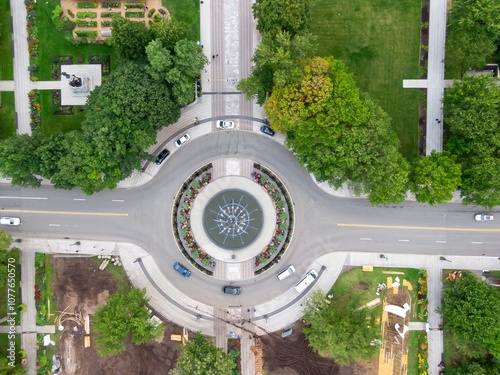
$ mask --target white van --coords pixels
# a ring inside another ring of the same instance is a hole
[[[316,271],[315,270],[311,270],[295,285],[295,289],[300,293],[304,291],[316,278],[318,275]]]
[[[285,269],[281,271],[277,274],[277,277],[280,281],[292,275],[295,271],[295,269],[293,265],[290,265]]]

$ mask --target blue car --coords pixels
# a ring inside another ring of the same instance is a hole
[[[174,263],[174,269],[179,272],[179,273],[185,277],[189,277],[191,275],[191,271],[190,271],[181,264],[179,262],[175,262],[177,263]]]

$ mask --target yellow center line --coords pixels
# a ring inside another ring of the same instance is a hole
[[[475,232],[500,232],[500,229],[470,228],[438,227],[416,226],[408,226],[386,225],[364,224],[350,224],[338,223],[337,226],[344,227],[367,228],[392,229],[420,230],[446,231],[452,231]]]
[[[89,212],[67,211],[54,211],[32,210],[22,210],[6,209],[2,209],[1,212],[18,213],[26,213],[39,214],[62,215],[77,215],[100,216],[110,216],[127,217],[129,213],[117,213],[95,212]]]

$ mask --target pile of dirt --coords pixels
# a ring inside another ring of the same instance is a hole
[[[162,339],[136,347],[129,340],[126,344],[127,349],[120,355],[102,358],[98,356],[94,348],[94,342],[91,334],[91,344],[90,348],[84,348],[84,335],[83,328],[71,320],[63,324],[64,328],[63,334],[59,343],[59,352],[64,375],[121,375],[125,374],[148,375],[167,374],[169,370],[173,368],[180,354],[181,348],[180,342],[170,341],[170,334],[182,334],[182,328],[164,321],[166,328]],[[105,303],[107,296],[116,292],[116,286],[112,276],[107,270],[101,271],[95,259],[83,258],[52,258],[54,268],[53,289],[58,311],[66,311],[92,315],[98,305]]]
[[[308,345],[307,341],[302,333],[303,325],[302,321],[296,321],[293,327],[293,334],[285,338],[281,338],[281,331],[262,336],[264,367],[265,371],[271,375],[377,375],[378,371],[378,361],[358,361],[349,366],[341,366],[335,363],[333,359],[323,357],[314,352]]]

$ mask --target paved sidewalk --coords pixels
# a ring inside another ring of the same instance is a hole
[[[20,284],[21,288],[21,302],[26,306],[26,310],[22,313],[21,320],[21,328],[22,332],[35,332],[37,328],[36,323],[36,311],[34,294],[35,278],[35,253],[29,250],[27,251],[23,251],[21,255],[21,280]],[[37,345],[36,340],[37,336],[36,333],[30,333],[21,335],[21,347],[26,351],[27,365],[27,374],[29,375],[36,374],[37,353],[36,348]]]

